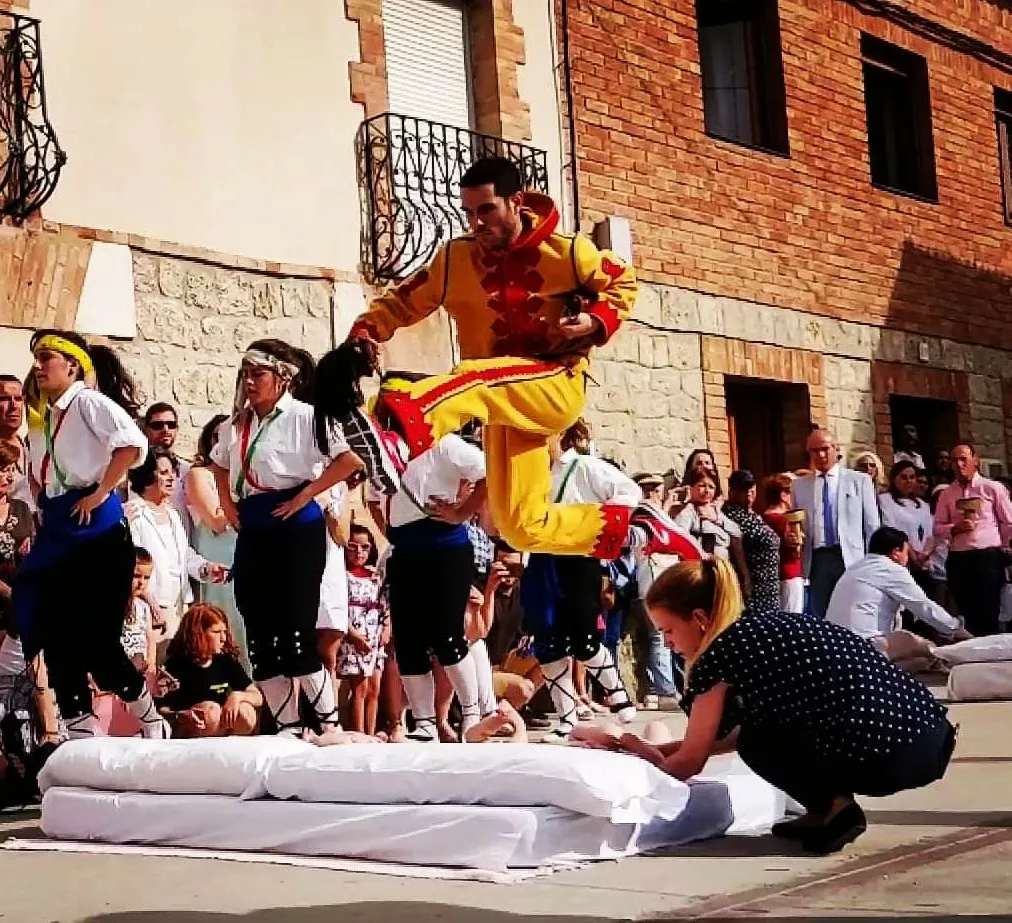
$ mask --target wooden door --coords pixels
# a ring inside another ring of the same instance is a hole
[[[784,470],[783,396],[780,387],[763,382],[735,379],[727,379],[725,387],[729,439],[733,469],[748,469],[759,479]]]

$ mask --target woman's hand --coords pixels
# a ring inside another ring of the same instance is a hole
[[[221,709],[221,723],[227,727],[233,727],[239,716],[239,709],[244,700],[242,693],[233,691],[227,697]]]
[[[104,493],[98,488],[83,498],[73,507],[72,511],[78,518],[79,524],[83,526],[88,525],[90,522],[92,512],[102,505],[108,497],[110,493]]]
[[[295,515],[310,503],[314,499],[313,495],[308,493],[306,490],[302,490],[294,497],[290,500],[283,503],[274,509],[272,515],[285,521]]]
[[[639,757],[657,767],[664,762],[665,756],[659,749],[636,735],[625,732],[619,740],[619,748],[623,751]]]
[[[226,582],[229,573],[229,569],[226,565],[215,562],[208,562],[205,566],[203,572],[203,579],[207,582],[218,584],[222,584]]]
[[[718,522],[718,512],[715,506],[708,504],[707,505],[698,507],[698,514],[701,520],[704,519],[713,522]]]

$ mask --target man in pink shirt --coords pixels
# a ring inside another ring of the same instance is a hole
[[[951,461],[957,479],[940,494],[934,520],[934,533],[937,538],[950,544],[946,568],[948,584],[968,631],[975,635],[995,634],[999,631],[998,619],[1002,587],[1005,583],[1005,569],[1009,562],[1007,547],[1012,531],[1012,500],[1003,484],[983,478],[978,472],[978,458],[972,445],[960,444],[951,451]]]

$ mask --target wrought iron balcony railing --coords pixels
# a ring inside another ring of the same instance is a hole
[[[39,20],[4,11],[0,16],[0,214],[18,219],[26,218],[43,204],[53,193],[66,158],[47,115],[41,53]]]
[[[462,175],[476,159],[488,156],[503,156],[517,163],[525,180],[525,188],[548,193],[547,153],[524,144],[408,116],[387,113],[365,121],[359,129],[356,146],[363,215],[362,238],[362,264],[367,277],[375,283],[402,279],[428,262],[442,243],[466,230],[465,219],[459,203],[459,183]]]

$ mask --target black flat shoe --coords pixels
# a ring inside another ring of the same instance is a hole
[[[824,825],[806,833],[801,839],[803,850],[819,855],[827,855],[837,852],[863,834],[867,828],[867,820],[859,804],[852,803],[840,811]]]
[[[812,821],[806,815],[792,820],[777,823],[772,826],[771,833],[774,837],[790,841],[800,842],[805,836],[819,828],[818,824]]]

